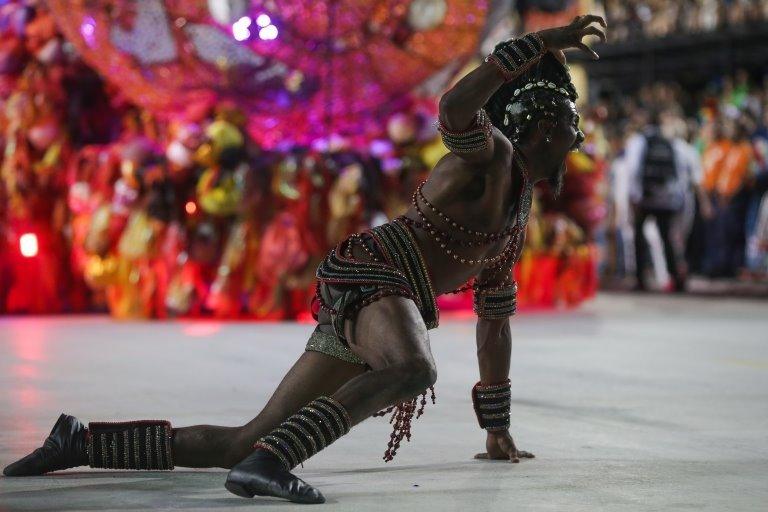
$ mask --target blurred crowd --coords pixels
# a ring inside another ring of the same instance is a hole
[[[766,22],[768,18],[768,0],[603,0],[603,5],[609,27],[609,41],[620,41],[660,37],[678,33],[700,33]]]
[[[383,222],[406,211],[413,189],[446,151],[435,131],[436,99],[402,98],[403,111],[384,120],[382,134],[361,146],[334,134],[305,147],[282,147],[266,151],[247,134],[245,114],[234,104],[217,100],[180,118],[159,118],[127,101],[118,88],[104,81],[79,58],[42,4],[0,4],[0,179],[0,313],[42,313],[104,310],[119,318],[160,318],[178,316],[278,319],[308,318],[316,264],[337,241],[349,234]],[[571,157],[568,193],[561,201],[539,200],[523,262],[517,270],[521,306],[573,305],[594,294],[597,284],[594,233],[604,214],[604,200],[599,189],[605,166],[585,153]],[[446,297],[440,307],[471,311],[471,295]]]
[[[732,77],[723,77],[696,94],[674,84],[660,83],[642,88],[636,96],[605,97],[594,106],[593,117],[600,120],[610,167],[612,198],[607,234],[609,242],[608,272],[618,276],[635,275],[635,284],[641,289],[646,287],[648,264],[652,261],[656,276],[663,286],[670,275],[669,288],[684,288],[686,275],[696,274],[712,277],[736,277],[749,280],[766,278],[768,270],[768,101],[768,79],[741,71]],[[663,180],[664,166],[673,166],[662,193],[664,208],[653,204],[653,197]]]

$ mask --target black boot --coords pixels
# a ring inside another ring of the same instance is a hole
[[[321,492],[286,470],[283,463],[274,455],[266,450],[258,449],[232,468],[228,475],[225,485],[226,489],[239,496],[250,498],[257,496],[272,496],[286,499],[293,502],[309,504],[325,503],[325,499]]]
[[[86,446],[86,437],[87,429],[77,418],[65,414],[61,414],[42,447],[38,448],[28,455],[4,468],[3,472],[4,476],[35,476],[54,471],[88,465],[88,458]]]

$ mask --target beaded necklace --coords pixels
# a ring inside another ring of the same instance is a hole
[[[419,185],[412,198],[412,203],[422,222],[403,216],[403,221],[412,226],[422,229],[435,241],[444,252],[458,262],[470,265],[482,264],[494,267],[499,266],[509,259],[510,255],[514,256],[517,252],[521,231],[527,223],[528,211],[530,207],[532,186],[524,163],[519,155],[519,150],[514,153],[516,163],[524,180],[522,193],[517,205],[516,220],[515,224],[497,232],[486,232],[472,229],[462,225],[440,210],[425,197],[422,190],[424,182]],[[493,243],[506,236],[510,237],[501,252],[493,256],[478,258],[466,258],[456,252],[450,245],[454,244],[465,247],[479,247]],[[475,240],[459,240],[447,232],[442,230],[429,220],[419,204],[420,199],[427,207],[446,223],[456,228],[461,232],[475,238]]]

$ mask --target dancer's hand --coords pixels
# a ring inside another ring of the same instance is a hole
[[[601,16],[591,15],[587,15],[577,16],[569,25],[540,31],[538,34],[544,43],[546,48],[550,51],[565,65],[565,57],[563,50],[571,48],[575,48],[580,50],[596,60],[599,58],[598,54],[581,41],[585,36],[592,35],[597,36],[601,41],[606,42],[605,32],[592,23],[599,23],[603,28],[607,27],[605,20]]]
[[[508,460],[513,463],[519,463],[521,458],[527,458],[531,459],[536,457],[531,453],[517,449],[511,435],[508,430],[506,431],[488,432],[486,443],[486,452],[476,454],[474,459],[497,460]]]

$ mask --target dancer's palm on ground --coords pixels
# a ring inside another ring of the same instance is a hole
[[[488,432],[486,443],[486,452],[476,454],[475,459],[498,460],[508,460],[515,463],[520,462],[520,458],[534,458],[534,454],[522,450],[518,450],[509,431],[501,431],[497,432]]]

